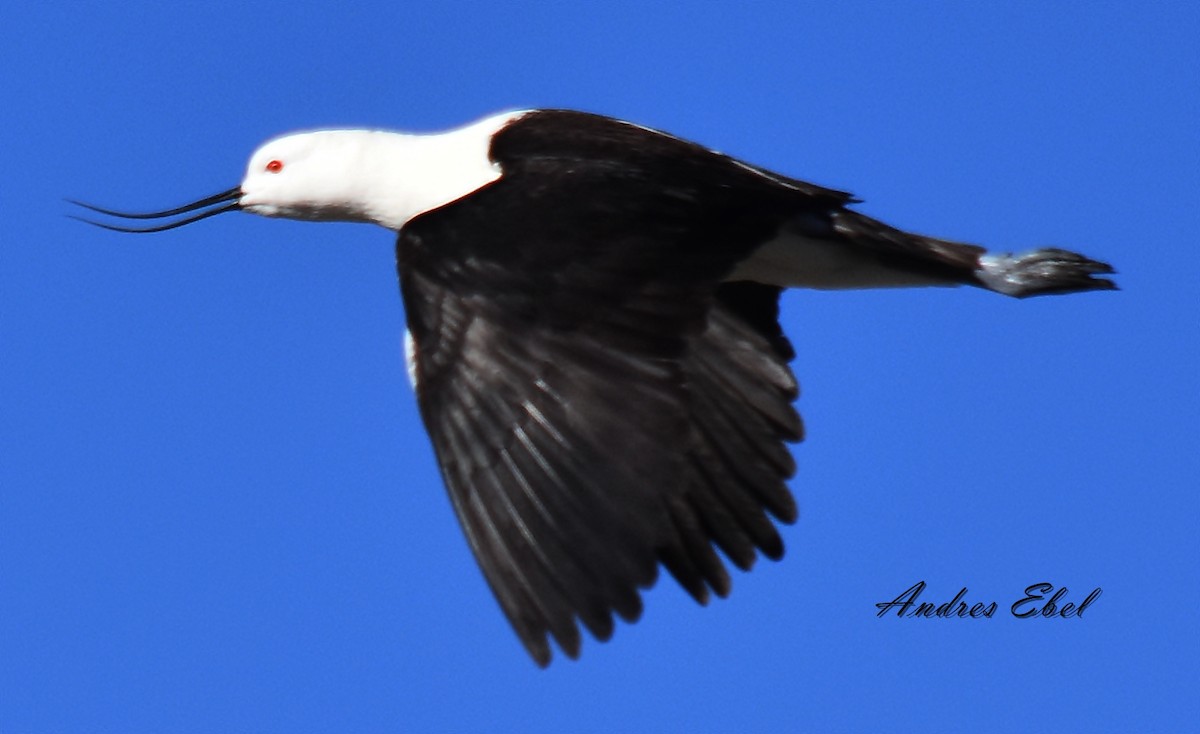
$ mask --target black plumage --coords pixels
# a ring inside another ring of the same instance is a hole
[[[778,559],[784,547],[770,518],[792,522],[797,510],[785,483],[795,467],[784,443],[801,439],[801,421],[791,405],[798,389],[787,365],[793,351],[776,323],[779,287],[722,281],[736,265],[791,217],[825,211],[848,197],[812,187],[800,191],[698,146],[603,118],[545,113],[544,125],[529,119],[496,136],[491,152],[503,172],[500,179],[470,196],[414,219],[401,232],[397,249],[400,277],[415,353],[418,400],[454,505],[485,576],[531,655],[541,664],[549,662],[548,632],[572,658],[580,651],[575,616],[601,640],[612,634],[612,612],[632,621],[642,611],[637,589],[652,584],[661,561],[697,601],[729,593],[729,577],[712,546],[714,541],[739,568],[749,568],[758,552]],[[536,215],[569,208],[570,218]]]
[[[614,614],[630,622],[641,614],[640,590],[654,582],[661,563],[699,603],[731,589],[718,549],[739,569],[784,554],[777,524],[795,521],[797,507],[785,483],[796,469],[786,444],[803,438],[802,422],[792,405],[799,391],[788,364],[794,353],[777,320],[781,287],[849,288],[970,284],[1015,297],[1114,288],[1111,266],[1069,251],[1047,248],[1015,256],[901,231],[847,208],[857,200],[844,193],[775,174],[675,137],[610,118],[580,112],[538,110],[497,115],[452,132],[422,136],[364,130],[320,131],[277,137],[254,152],[241,185],[181,207],[138,215],[82,204],[95,213],[133,221],[188,216],[163,225],[95,224],[122,232],[158,232],[233,210],[297,219],[372,222],[398,231],[397,260],[412,345],[411,364],[418,402],[458,518],[490,586],[530,654],[543,666],[551,660],[550,637],[572,658],[581,650],[580,623],[600,640],[613,634]]]

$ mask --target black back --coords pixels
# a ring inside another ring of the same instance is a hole
[[[653,584],[660,561],[698,601],[729,592],[729,577],[713,549],[714,541],[740,568],[749,568],[758,552],[779,558],[783,545],[767,513],[791,522],[797,511],[784,482],[795,469],[784,442],[801,438],[801,422],[791,406],[797,387],[787,364],[793,351],[776,323],[779,288],[750,283],[723,284],[732,268],[794,215],[842,201],[836,192],[808,192],[696,145],[627,124],[581,113],[539,112],[521,118],[495,136],[491,153],[504,172],[499,180],[454,203],[415,218],[401,232],[397,251],[402,290],[414,343],[418,399],[454,507],[491,588],[531,655],[542,665],[549,663],[548,632],[572,658],[580,651],[577,619],[601,640],[613,633],[612,611],[631,621],[642,611],[638,589]]]

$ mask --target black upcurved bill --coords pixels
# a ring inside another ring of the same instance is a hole
[[[122,212],[103,208],[75,200],[68,200],[68,202],[97,213],[119,218],[136,220],[157,219],[203,210],[194,215],[166,224],[142,227],[136,227],[104,223],[68,214],[72,218],[102,228],[118,232],[147,233],[169,230],[226,212],[239,209],[240,205],[237,200],[242,196],[240,186],[228,190],[179,207],[157,212],[137,213]],[[210,209],[204,209],[218,204],[226,205]]]

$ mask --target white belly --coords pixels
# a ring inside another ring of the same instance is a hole
[[[784,287],[798,287],[818,289],[849,289],[918,286],[949,285],[954,284],[942,279],[888,267],[864,250],[844,241],[808,237],[785,228],[777,237],[760,247],[750,258],[742,262],[726,280],[731,281],[745,280]]]

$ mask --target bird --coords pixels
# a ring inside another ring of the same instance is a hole
[[[231,211],[304,220],[372,223],[397,232],[396,260],[407,325],[404,360],[453,508],[487,583],[523,646],[539,667],[551,664],[551,638],[569,659],[579,657],[585,630],[601,642],[612,637],[618,619],[634,623],[642,613],[641,591],[655,584],[661,565],[699,604],[731,593],[731,578],[716,549],[740,570],[784,554],[779,528],[797,520],[797,505],[787,483],[796,469],[789,445],[803,439],[791,343],[778,324],[780,293],[789,288],[843,289],[966,285],[1017,298],[1117,288],[1110,265],[1061,248],[1043,248],[1016,255],[903,231],[857,212],[853,195],[792,178],[658,130],[594,113],[557,109],[506,111],[446,132],[414,134],[380,130],[316,130],[273,138],[253,152],[240,185],[186,205],[157,212],[129,213],[71,200],[94,214],[78,218],[116,232],[158,233]],[[95,213],[124,221],[95,221]]]

